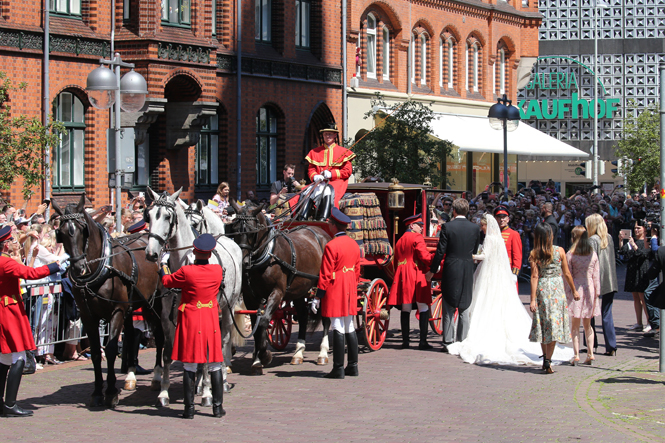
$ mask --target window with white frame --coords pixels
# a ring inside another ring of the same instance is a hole
[[[454,78],[454,43],[452,38],[449,38],[447,42],[447,50],[448,54],[447,61],[447,70],[448,88],[452,90],[454,86],[453,82]]]
[[[427,77],[427,39],[424,34],[420,36],[420,48],[421,62],[420,81],[421,85],[426,85]]]
[[[367,78],[376,78],[376,32],[376,18],[372,14],[368,14],[367,19]]]
[[[60,134],[60,144],[54,147],[54,160],[53,189],[57,191],[83,189],[84,185],[84,156],[85,130],[86,126],[84,120],[85,109],[81,100],[70,92],[63,92],[56,98],[54,114],[57,121],[62,122],[66,129]]]
[[[383,70],[382,72],[384,80],[389,80],[390,76],[390,43],[389,30],[384,27],[383,30]]]
[[[479,47],[477,43],[474,43],[472,47],[473,55],[473,91],[478,93],[479,89]]]
[[[49,0],[49,5],[50,11],[56,13],[61,14],[81,16],[81,0]]]
[[[270,43],[271,41],[271,0],[255,0],[255,41]]]
[[[306,49],[310,48],[310,22],[311,0],[296,0],[296,36],[295,34],[296,42],[296,47]]]
[[[415,83],[415,37],[412,33],[410,43],[410,68],[411,72],[409,74],[411,79],[411,83]]]
[[[442,36],[439,40],[439,86],[443,88],[443,81],[444,75],[443,77],[444,57],[444,40]]]
[[[465,47],[465,90],[469,92],[469,77],[470,73],[469,68],[469,47],[467,44]]]
[[[208,117],[208,120],[202,128],[199,141],[196,151],[196,186],[213,186],[218,184],[218,142],[219,138],[218,119],[218,115]]]
[[[170,25],[180,25],[189,27],[191,23],[191,5],[190,0],[162,0],[162,23]]]
[[[499,63],[500,61],[499,70],[499,93],[502,94],[506,93],[505,81],[506,69],[506,64],[505,51],[503,47],[499,51]]]

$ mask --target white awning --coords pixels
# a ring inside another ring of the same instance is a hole
[[[504,149],[503,131],[490,128],[488,117],[472,116],[463,116],[447,114],[437,114],[437,118],[431,122],[433,135],[440,139],[449,141],[464,151],[470,151],[496,153],[503,153]],[[508,132],[507,143],[508,154],[539,156],[586,157],[590,155],[538,130],[525,123],[521,122],[516,130],[512,132]]]

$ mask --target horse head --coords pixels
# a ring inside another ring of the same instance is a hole
[[[148,194],[153,201],[152,205],[144,210],[144,217],[149,226],[149,235],[148,244],[146,248],[146,259],[153,262],[158,261],[162,251],[166,244],[175,234],[177,226],[177,219],[176,206],[178,204],[178,199],[182,191],[182,187],[173,194],[169,195],[166,191],[160,195],[156,193],[149,187],[147,187]]]
[[[74,278],[84,276],[88,271],[87,256],[90,233],[89,230],[89,224],[93,221],[85,211],[85,193],[83,193],[79,202],[74,208],[72,204],[66,206],[64,213],[54,199],[51,203],[54,210],[60,217],[60,225],[56,232],[56,241],[63,244],[64,249],[70,257],[70,271]]]
[[[187,205],[180,200],[181,204],[185,212],[187,218],[190,223],[191,227],[195,230],[200,234],[209,232],[206,225],[206,220],[202,210],[204,206],[202,201],[198,200],[194,203]]]
[[[258,244],[258,238],[264,235],[267,228],[267,223],[262,211],[265,205],[254,206],[247,204],[241,207],[233,199],[229,199],[230,205],[236,211],[236,216],[230,226],[229,231],[235,234],[235,239],[243,254],[243,266],[249,266],[251,263],[251,256]]]

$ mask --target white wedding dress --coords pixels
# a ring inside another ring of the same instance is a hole
[[[542,350],[540,344],[529,342],[529,336],[532,320],[517,293],[514,275],[512,274],[506,248],[498,225],[493,216],[487,216],[487,231],[483,246],[483,258],[474,275],[473,296],[470,308],[470,323],[467,338],[463,341],[448,345],[449,353],[460,356],[465,362],[473,364],[532,365],[542,365]],[[553,364],[570,361],[574,354],[573,349],[557,344],[552,360]]]

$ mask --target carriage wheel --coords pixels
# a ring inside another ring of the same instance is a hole
[[[430,324],[431,328],[436,334],[441,335],[443,334],[443,303],[442,296],[440,293],[434,300],[431,307],[431,313]]]
[[[387,309],[387,299],[389,294],[389,290],[385,282],[381,278],[373,280],[366,294],[365,300],[364,319],[364,327],[366,344],[373,351],[379,350],[382,346],[385,340],[389,324],[389,318],[381,319],[381,311]]]
[[[274,349],[280,351],[285,349],[290,340],[292,329],[292,314],[290,310],[286,310],[280,307],[274,314],[267,329],[269,343]]]

